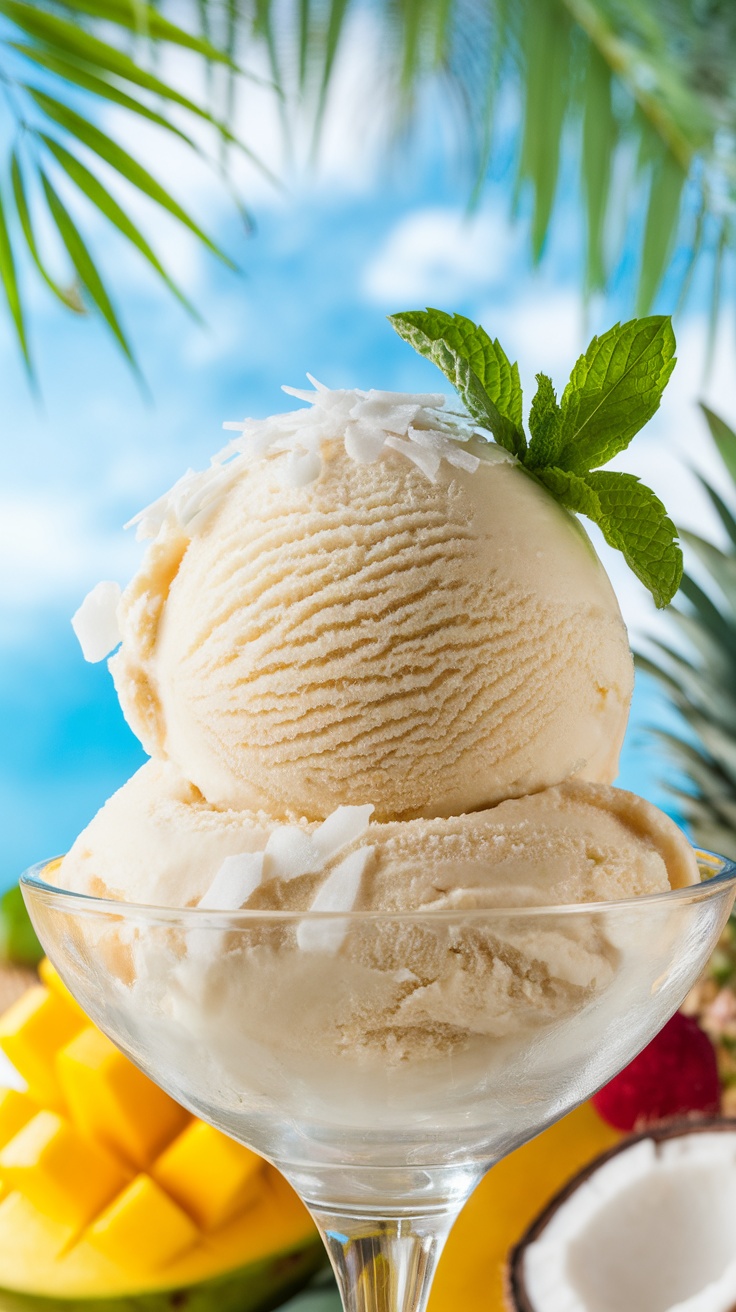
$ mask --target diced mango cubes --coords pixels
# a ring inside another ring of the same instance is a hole
[[[75,1229],[85,1226],[126,1184],[129,1174],[104,1148],[85,1138],[62,1117],[51,1111],[41,1111],[20,1130],[0,1152],[0,1176],[11,1188],[19,1191],[42,1213]]]
[[[163,1271],[191,1268],[217,1272],[225,1252],[233,1260],[232,1229],[257,1200],[272,1227],[275,1203],[263,1160],[194,1117],[156,1086],[91,1023],[48,960],[39,966],[43,985],[33,988],[0,1019],[0,1044],[28,1085],[28,1092],[0,1088],[0,1268],[7,1269],[10,1253],[25,1268],[33,1265],[33,1251],[44,1251],[45,1286],[54,1295],[59,1271],[101,1270],[127,1290],[134,1272],[135,1283],[158,1282]],[[253,1236],[252,1224],[247,1220],[243,1233]]]
[[[190,1218],[148,1175],[140,1174],[126,1188],[96,1219],[86,1232],[86,1238],[113,1262],[145,1270],[154,1270],[167,1265],[200,1240],[199,1231]]]
[[[40,986],[28,990],[0,1019],[0,1046],[28,1085],[31,1096],[47,1107],[63,1111],[63,1099],[56,1072],[56,1055],[79,1031],[85,1022],[81,1012],[72,1010],[58,995]]]
[[[27,1094],[14,1089],[0,1089],[0,1149],[23,1128],[23,1126],[37,1114],[39,1107]]]
[[[152,1166],[151,1175],[183,1207],[202,1229],[211,1230],[220,1226],[256,1199],[262,1188],[264,1163],[256,1154],[202,1122],[195,1120],[169,1147]]]
[[[78,1013],[84,1026],[89,1025],[89,1019],[75,999],[48,958],[43,958],[38,967],[38,972],[42,982],[49,991],[61,999],[69,1008]]]
[[[57,1056],[57,1072],[72,1119],[79,1129],[139,1168],[147,1166],[173,1137],[179,1133],[191,1118],[185,1110],[154,1084],[118,1050],[112,1042],[92,1025],[88,1025]]]

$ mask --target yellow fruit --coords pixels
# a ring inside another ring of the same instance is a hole
[[[258,1312],[296,1290],[324,1261],[323,1250],[307,1212],[281,1176],[256,1155],[190,1115],[152,1083],[91,1024],[47,961],[39,969],[43,984],[30,990],[0,1020],[0,1045],[28,1083],[28,1093],[0,1089],[0,1308],[12,1305],[15,1312],[39,1312],[38,1297],[84,1307],[84,1312],[162,1312],[175,1301],[186,1302],[188,1312]]]
[[[254,1201],[260,1193],[264,1163],[255,1153],[225,1137],[210,1126],[200,1121],[194,1121],[155,1162],[151,1174],[191,1216],[204,1231],[218,1228]]]
[[[56,1057],[60,1049],[66,1045],[82,1027],[85,1022],[81,1012],[68,1007],[62,997],[40,985],[28,990],[0,1019],[0,1047],[27,1083],[31,1095],[42,1105],[59,1110],[64,1110],[64,1101],[56,1070]]]
[[[0,1177],[8,1187],[21,1193],[41,1212],[75,1230],[88,1224],[125,1184],[129,1174],[107,1151],[81,1135],[62,1117],[52,1111],[39,1111],[0,1152]]]
[[[197,1228],[184,1211],[147,1175],[139,1175],[91,1225],[87,1236],[90,1242],[113,1261],[133,1269],[152,1270],[166,1265],[196,1244],[200,1237]]]
[[[56,1071],[71,1118],[79,1129],[107,1146],[125,1160],[140,1168],[147,1168],[165,1146],[191,1119],[187,1112],[143,1075],[95,1026],[88,1024],[57,1055]]]
[[[584,1104],[562,1120],[494,1166],[472,1195],[454,1226],[439,1264],[429,1303],[430,1312],[506,1312],[507,1305],[504,1298],[505,1264],[510,1249],[522,1235],[533,1218],[568,1180],[597,1155],[620,1140],[621,1135],[606,1124],[590,1104]]]

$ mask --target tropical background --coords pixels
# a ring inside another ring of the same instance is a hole
[[[681,530],[687,574],[673,606],[661,613],[618,556],[590,529],[614,582],[638,657],[637,684],[619,782],[666,807],[704,845],[736,856],[736,462],[735,203],[736,195],[736,8],[731,0],[112,0],[0,0],[0,357],[2,361],[2,478],[0,482],[0,889],[13,885],[24,865],[65,849],[103,801],[142,761],[142,750],[123,721],[105,665],[85,665],[70,625],[71,614],[98,579],[128,580],[142,550],[122,525],[189,467],[202,467],[222,442],[221,423],[292,407],[280,385],[300,386],[308,370],[330,386],[435,391],[439,375],[392,333],[386,314],[432,304],[479,320],[518,362],[527,398],[542,369],[560,386],[591,335],[635,314],[673,313],[680,357],[660,411],[620,463],[657,491]],[[538,1209],[572,1173],[641,1122],[684,1111],[736,1112],[736,930],[731,929],[684,1008],[640,1057],[652,1105],[637,1104],[628,1118],[587,1103],[490,1172],[452,1231],[431,1309],[500,1309],[506,1254]],[[0,982],[23,997],[1,1026],[0,1045],[33,1093],[57,1047],[84,1023],[50,966],[13,974],[40,954],[11,890],[0,909],[1,955],[16,963]],[[182,1114],[130,1067],[132,1113],[117,1128],[177,1134]],[[187,1175],[198,1206],[213,1188],[212,1153],[248,1153],[204,1127]],[[75,1110],[86,1139],[113,1134],[104,1079]],[[86,1027],[81,1035],[112,1082],[123,1058]],[[336,1312],[337,1296],[328,1282],[298,1303],[303,1312]],[[299,1237],[303,1260],[291,1283],[305,1281],[317,1261],[310,1230]],[[35,1030],[29,995],[55,1019]],[[146,1222],[135,1243],[155,1249],[160,1233]],[[69,1197],[83,1173],[70,1158]],[[0,1092],[0,1138],[11,1112]],[[255,1276],[247,1268],[238,1287],[253,1292]],[[246,1238],[259,1207],[240,1218]]]
[[[734,444],[722,421],[736,418],[733,278],[736,12],[728,0],[438,0],[227,0],[149,5],[142,0],[0,0],[0,235],[2,403],[0,702],[2,718],[3,882],[32,860],[63,849],[106,796],[136,768],[142,753],[121,718],[105,666],[85,666],[69,625],[70,614],[98,578],[128,578],[140,549],[121,525],[189,466],[201,466],[218,446],[222,421],[290,407],[279,385],[300,385],[308,369],[330,385],[410,389],[437,386],[435,372],[397,339],[384,319],[389,311],[433,304],[479,319],[519,362],[527,389],[540,368],[560,384],[591,333],[650,308],[675,314],[679,361],[660,413],[624,461],[660,494],[685,536],[689,574],[675,614],[659,618],[636,579],[602,547],[642,662],[620,781],[693,821],[700,840],[736,851],[736,702],[734,698]]]

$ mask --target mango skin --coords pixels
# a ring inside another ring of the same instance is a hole
[[[505,1296],[506,1266],[509,1251],[558,1190],[592,1159],[621,1140],[622,1135],[604,1122],[589,1102],[585,1103],[490,1169],[458,1217],[441,1258],[430,1297],[428,1312],[509,1312]]]
[[[321,1242],[317,1241],[309,1245],[229,1272],[194,1286],[176,1287],[156,1292],[150,1291],[118,1298],[93,1298],[67,1299],[47,1297],[0,1289],[0,1312],[181,1312],[182,1308],[189,1312],[269,1312],[298,1292],[315,1272],[324,1264],[325,1256]]]

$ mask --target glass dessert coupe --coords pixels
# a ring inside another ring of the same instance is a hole
[[[701,851],[701,885],[609,903],[479,908],[401,913],[306,913],[155,908],[69,893],[52,886],[54,863],[34,867],[22,877],[22,887],[38,935],[64,981],[95,1023],[149,1076],[192,1111],[269,1159],[285,1174],[313,1214],[335,1270],[346,1312],[423,1312],[442,1245],[460,1208],[488,1167],[585,1099],[632,1058],[675,1012],[714,948],[736,896],[736,864]]]

